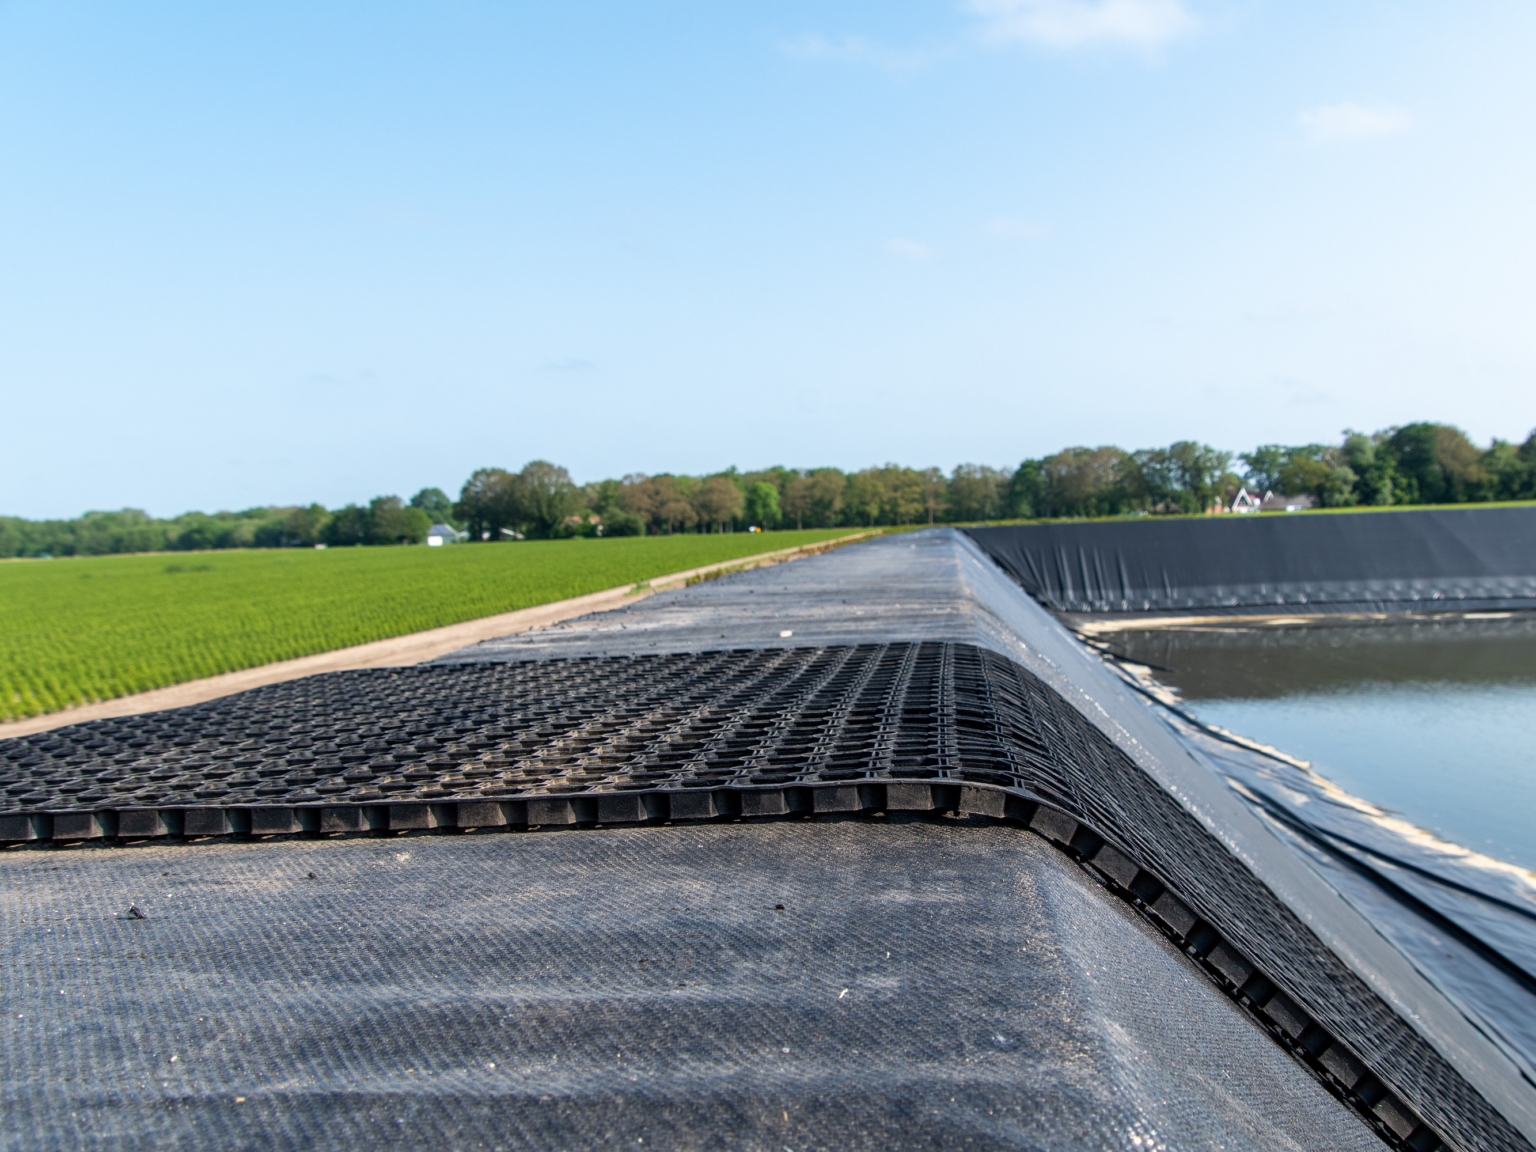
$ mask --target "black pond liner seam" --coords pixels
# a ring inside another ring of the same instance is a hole
[[[1390,1145],[1401,1147],[1529,1148],[1529,1144],[1177,804],[1057,693],[1004,656],[964,644],[908,643],[332,673],[167,713],[89,723],[0,744],[0,843],[127,842],[144,839],[389,833],[866,813],[950,811],[1022,822],[1075,856],[1148,917],[1275,1038],[1362,1114]],[[250,801],[175,802],[158,779],[222,792],[243,773]],[[378,779],[374,800],[324,803],[317,780]],[[469,792],[481,773],[502,779],[501,795],[474,799],[444,791],[444,770]],[[92,779],[137,790],[142,807],[108,807]],[[533,791],[510,797],[505,781],[519,772]],[[347,735],[348,709],[373,740]],[[297,803],[271,804],[256,798],[285,792]],[[273,768],[282,747],[289,769]]]

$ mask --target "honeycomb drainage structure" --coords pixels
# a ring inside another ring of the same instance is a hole
[[[932,529],[659,594],[626,609],[472,647],[422,667],[324,674],[178,710],[95,722],[0,742],[0,942],[4,966],[0,1148],[575,1147],[818,1148],[1531,1149],[1536,1098],[1520,1070],[1365,920],[1245,807],[1185,740],[959,532]]]

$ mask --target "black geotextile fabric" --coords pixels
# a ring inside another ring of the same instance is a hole
[[[1366,1152],[1380,1142],[1140,917],[1040,839],[1003,826],[864,821],[615,828],[540,834],[236,843],[0,854],[0,973],[7,1011],[0,1023],[0,1149],[742,1149],[768,1152],[865,1149],[1201,1149]]]
[[[965,644],[912,643],[378,670],[312,677],[173,712],[96,722],[0,743],[6,793],[0,839],[71,838],[495,827],[945,809],[1014,818],[1069,846],[1155,917],[1218,980],[1272,1023],[1278,1036],[1391,1136],[1428,1148],[1439,1135],[1466,1149],[1529,1148],[1522,1137],[1168,793],[1041,680],[996,652]]]
[[[969,529],[969,535],[1036,599],[1055,611],[1087,613],[1257,609],[1336,612],[1441,611],[1500,608],[1536,608],[1536,507],[1297,515],[1268,514],[1163,520],[1148,518],[1110,522],[1041,524]]]

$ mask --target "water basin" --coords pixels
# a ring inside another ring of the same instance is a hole
[[[1395,811],[1445,839],[1527,868],[1536,869],[1536,619],[1526,613],[1467,618],[1351,624],[1326,621],[1207,625],[1116,632],[1107,638],[1115,654],[1152,667],[1156,678],[1176,690],[1197,718],[1309,761],[1316,770],[1346,790]]]

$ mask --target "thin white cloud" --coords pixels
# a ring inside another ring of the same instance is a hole
[[[1200,23],[1181,0],[965,0],[965,8],[982,20],[981,38],[995,44],[1022,42],[1062,50],[1101,45],[1120,45],[1151,50],[1194,32]]]
[[[903,259],[917,261],[927,260],[933,258],[937,251],[930,246],[919,241],[903,238],[892,238],[886,242],[885,247],[888,252]]]
[[[1360,139],[1400,133],[1410,127],[1411,119],[1405,111],[1390,105],[1369,107],[1347,101],[1336,105],[1320,106],[1305,110],[1298,117],[1298,122],[1309,140],[1315,143],[1327,143]]]
[[[1052,233],[1047,226],[1031,221],[1008,216],[996,216],[989,222],[989,229],[992,234],[1001,238],[1018,241],[1039,242],[1048,239]]]
[[[808,34],[781,41],[780,48],[787,55],[801,59],[834,61],[870,65],[895,71],[905,71],[925,67],[951,55],[953,50],[949,48],[925,49],[903,49],[890,47],[859,37],[851,36],[833,39],[813,34]]]

